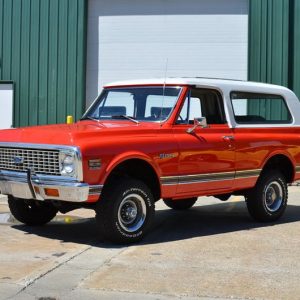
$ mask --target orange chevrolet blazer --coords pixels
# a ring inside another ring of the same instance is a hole
[[[232,195],[241,195],[245,197],[249,213],[255,219],[263,222],[277,220],[284,212],[287,205],[287,184],[300,179],[300,102],[293,92],[281,86],[241,81],[201,78],[170,78],[166,79],[141,80],[118,82],[106,85],[99,96],[79,121],[73,124],[62,124],[12,129],[0,131],[0,192],[7,195],[11,212],[16,219],[28,225],[42,225],[52,220],[58,211],[64,213],[79,208],[95,209],[97,223],[105,238],[117,243],[127,243],[139,241],[151,227],[155,212],[155,202],[161,199],[171,208],[181,210],[191,208],[199,196],[213,196],[225,201]]]

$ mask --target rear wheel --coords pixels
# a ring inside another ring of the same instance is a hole
[[[268,170],[262,174],[253,190],[246,196],[246,201],[249,213],[256,220],[264,222],[274,221],[280,218],[286,209],[288,197],[288,192],[287,185],[286,181],[284,177],[279,171],[275,170]]]
[[[56,215],[58,210],[50,203],[24,199],[16,198],[12,196],[8,196],[8,204],[11,212],[14,217],[19,221],[27,225],[37,226],[38,225],[43,225],[51,221]]]
[[[116,243],[131,243],[136,242],[142,239],[150,228],[155,214],[154,198],[149,188],[141,181],[133,179],[121,179],[117,182],[111,183],[109,187],[104,192],[96,208],[96,220],[105,238]]]
[[[194,205],[197,200],[197,198],[188,198],[186,199],[179,200],[175,200],[165,199],[163,200],[166,205],[171,208],[175,210],[186,210],[190,208]]]

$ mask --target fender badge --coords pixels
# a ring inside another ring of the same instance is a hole
[[[92,159],[88,161],[89,169],[94,170],[100,169],[102,164],[101,165],[101,160],[99,159]]]
[[[160,154],[159,155],[159,159],[170,159],[176,157],[176,155],[172,153],[166,154],[168,153],[162,153]]]

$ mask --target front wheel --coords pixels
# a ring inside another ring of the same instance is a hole
[[[197,200],[197,198],[189,198],[187,199],[177,200],[163,199],[164,203],[170,208],[174,209],[175,210],[186,210],[190,208],[194,205]]]
[[[51,203],[43,202],[39,201],[31,200],[16,198],[12,196],[8,196],[8,204],[11,212],[14,217],[19,221],[27,225],[36,226],[45,224],[51,221],[56,215],[58,211]]]
[[[256,220],[264,222],[274,221],[280,218],[284,212],[287,206],[288,194],[287,184],[285,179],[283,175],[278,171],[274,170],[270,170],[262,174],[253,190],[246,196],[246,202],[248,210],[251,216]]]
[[[96,220],[105,238],[113,242],[122,244],[136,242],[142,239],[151,226],[155,214],[154,199],[150,189],[141,181],[133,179],[122,179],[117,182],[111,183],[109,187],[104,191],[102,196],[96,207]]]

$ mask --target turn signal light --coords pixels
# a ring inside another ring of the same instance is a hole
[[[55,197],[59,197],[59,191],[57,189],[45,188],[44,190],[46,195],[49,196]]]

